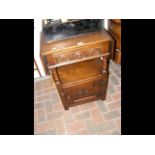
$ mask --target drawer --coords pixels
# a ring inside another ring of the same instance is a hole
[[[101,43],[97,43],[90,45],[81,47],[79,46],[73,49],[66,50],[62,50],[54,52],[50,54],[49,54],[46,56],[48,64],[49,65],[61,64],[74,61],[87,58],[98,56],[100,56],[105,53],[108,53],[109,51],[109,42],[107,41],[108,42]]]

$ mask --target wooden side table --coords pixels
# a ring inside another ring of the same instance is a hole
[[[66,111],[70,107],[85,103],[94,101],[99,99],[104,100],[106,97],[107,88],[109,73],[109,60],[110,54],[113,50],[114,42],[112,38],[104,28],[101,32],[95,32],[87,34],[79,35],[79,36],[55,42],[48,44],[45,41],[43,33],[42,32],[41,39],[41,57],[46,73],[52,76],[54,80],[62,102]]]

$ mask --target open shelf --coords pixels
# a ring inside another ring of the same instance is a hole
[[[60,80],[62,84],[66,84],[76,82],[82,80],[83,80],[94,77],[101,75],[102,75],[102,60],[99,58],[91,60],[90,60],[77,63],[70,65],[62,66],[59,68],[57,68],[57,71],[60,78]]]

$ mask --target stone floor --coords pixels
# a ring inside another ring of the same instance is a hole
[[[49,76],[40,78],[34,80],[34,128],[35,134],[48,135],[74,135],[72,134],[79,135],[117,135],[121,134],[121,66],[116,64],[111,61],[110,64],[110,78],[108,86],[108,90],[107,97],[105,101],[97,101],[77,106],[71,108],[67,111],[65,111],[62,104],[55,86],[55,85]]]

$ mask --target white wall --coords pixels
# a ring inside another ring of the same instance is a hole
[[[108,19],[104,19],[104,26],[107,30],[108,28]]]
[[[34,56],[37,63],[37,64],[42,76],[45,76],[45,74],[40,58],[40,34],[42,27],[41,23],[41,19],[35,19],[34,22]],[[36,75],[35,73],[34,78]]]

